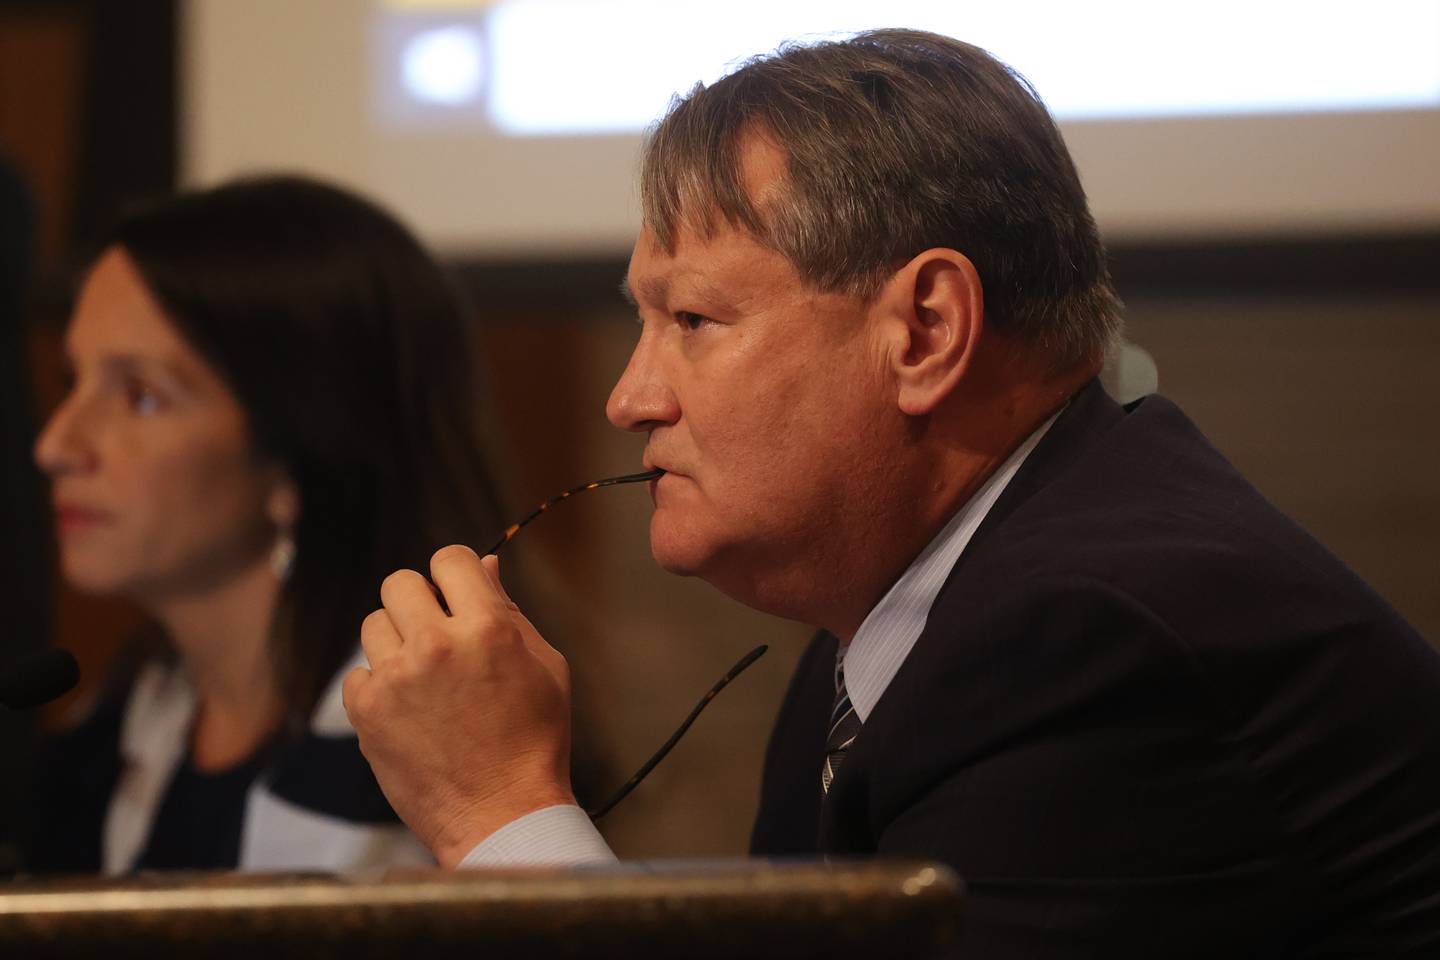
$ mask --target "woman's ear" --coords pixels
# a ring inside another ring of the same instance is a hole
[[[297,549],[294,529],[300,518],[301,508],[298,486],[291,477],[288,470],[277,467],[275,478],[265,504],[267,517],[275,527],[276,535],[270,551],[269,561],[272,572],[283,585],[288,580],[293,570]]]
[[[298,523],[300,516],[300,500],[298,487],[287,471],[282,468],[276,470],[276,476],[266,500],[265,506],[267,517],[278,530],[289,532]]]
[[[882,299],[895,337],[890,369],[898,386],[898,400],[901,411],[914,417],[932,413],[955,389],[968,368],[984,330],[984,300],[981,280],[969,258],[949,248],[930,248],[910,260],[890,279]]]

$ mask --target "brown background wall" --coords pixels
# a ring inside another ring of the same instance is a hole
[[[12,409],[29,405],[34,419],[44,415],[64,387],[57,339],[72,285],[93,244],[120,209],[138,199],[169,191],[176,177],[174,0],[0,0],[0,149],[27,186],[36,216],[29,244],[34,254],[25,294],[29,339],[4,337],[5,350],[20,352],[21,383],[7,382],[0,393]],[[0,602],[19,615],[10,635],[0,636],[0,658],[8,658],[10,649],[37,641],[27,624],[45,619],[26,615],[27,609],[50,602],[57,635],[76,652],[87,682],[102,672],[119,639],[139,622],[136,613],[122,602],[77,596],[58,584],[52,604],[49,589],[6,577],[0,584]],[[9,495],[0,556],[29,569],[47,567],[48,516],[36,512],[29,499]],[[34,426],[18,417],[0,438],[8,454],[26,463]],[[30,478],[10,476],[7,462],[4,490],[13,491]],[[58,706],[62,709],[84,693],[84,688]]]

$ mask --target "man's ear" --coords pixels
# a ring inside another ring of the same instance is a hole
[[[884,297],[895,346],[891,356],[892,373],[898,386],[898,400],[901,411],[914,417],[932,413],[955,389],[971,363],[984,329],[984,303],[982,283],[974,266],[968,258],[953,249],[933,248],[914,257],[891,278]]]

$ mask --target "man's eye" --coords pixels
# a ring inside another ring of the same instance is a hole
[[[697,313],[685,311],[681,311],[676,314],[678,321],[688,329],[695,330],[707,322],[708,318],[703,315]]]

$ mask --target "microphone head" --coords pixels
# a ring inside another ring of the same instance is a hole
[[[75,686],[80,676],[77,662],[69,651],[57,648],[49,648],[28,655],[0,670],[0,704],[15,709],[27,709],[42,705],[61,696]]]

